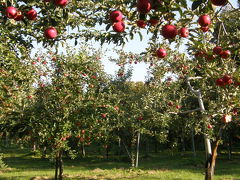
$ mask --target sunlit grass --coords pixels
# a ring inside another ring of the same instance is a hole
[[[158,153],[154,153],[147,157],[141,157],[139,163],[139,169],[134,169],[130,168],[130,163],[126,162],[117,161],[112,158],[108,159],[100,158],[92,155],[83,159],[80,158],[72,160],[64,158],[64,179],[104,179],[108,180],[115,179],[120,179],[149,180],[153,179],[166,180],[199,180],[204,179],[204,153],[198,153],[198,157],[194,160],[191,153],[185,153],[181,156],[179,152],[171,156],[168,152],[160,152]],[[54,177],[54,163],[46,159],[41,159],[40,157],[30,153],[25,149],[21,150],[13,149],[4,149],[4,160],[8,166],[8,168],[0,171],[0,180],[26,180],[35,177],[46,177],[47,180]],[[240,180],[240,159],[239,155],[235,155],[232,160],[227,160],[226,155],[220,155],[217,162],[214,180],[223,179]]]

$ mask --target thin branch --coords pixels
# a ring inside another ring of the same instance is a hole
[[[222,26],[225,34],[228,36],[228,34],[225,27],[223,22],[222,21]]]
[[[220,40],[220,36],[221,32],[222,24],[220,24],[218,35],[217,44],[218,45]]]
[[[198,90],[194,90],[190,83],[190,80],[194,78],[192,77],[193,78],[187,77],[186,80],[188,86],[191,92],[198,96],[198,95],[200,91]],[[196,77],[195,77],[196,79],[198,78]]]
[[[228,2],[232,8],[232,9],[236,10],[236,9],[229,0]]]

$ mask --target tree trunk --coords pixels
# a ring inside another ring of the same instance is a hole
[[[42,155],[41,158],[46,158],[47,151],[46,153],[47,150],[47,147],[45,146],[44,146],[42,151]]]
[[[217,155],[217,151],[220,141],[221,140],[217,140],[213,149],[212,157],[211,155],[209,158],[209,160],[206,165],[207,165],[206,169],[205,180],[212,180],[213,178],[215,167]]]
[[[183,136],[181,136],[181,137],[182,151],[185,152],[186,150],[185,145],[185,141]]]
[[[139,151],[140,139],[140,135],[141,135],[139,131],[137,138],[137,149],[136,158],[136,162],[135,167],[137,168],[138,167],[139,157]]]
[[[192,147],[193,157],[196,158],[196,153],[195,144],[194,135],[194,131],[192,128],[191,133],[191,137]]]
[[[122,141],[122,142],[124,146],[130,160],[132,160],[132,157],[128,149],[127,148],[127,147],[123,140]]]
[[[83,143],[82,146],[82,157],[85,158],[86,152],[85,151],[85,147]]]
[[[213,152],[211,156],[210,155],[206,163],[206,167],[205,180],[212,180],[213,178],[215,167],[217,155],[217,150],[220,143],[221,138],[222,136],[222,132],[225,127],[226,126],[224,126],[220,128],[213,148]]]
[[[228,159],[231,160],[232,158],[232,141],[230,136],[229,135],[228,149]]]
[[[118,160],[120,160],[121,150],[121,138],[119,138],[118,141]]]
[[[58,178],[58,174],[59,162],[59,154],[57,151],[55,159],[55,180],[59,179]]]
[[[155,137],[154,141],[155,140],[154,146],[155,152],[156,153],[158,153],[158,142]]]
[[[62,150],[60,150],[59,155],[59,180],[62,180],[63,178],[63,165],[62,154]]]
[[[146,140],[145,147],[146,148],[145,151],[145,155],[148,156],[149,154],[149,142],[150,141]]]
[[[109,157],[109,149],[110,151],[109,145],[106,145],[105,151],[106,149],[105,153],[106,151],[105,155],[107,160]]]
[[[33,141],[33,151],[36,152],[37,146],[37,145],[36,141]]]

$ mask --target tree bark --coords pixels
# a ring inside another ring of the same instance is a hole
[[[37,145],[36,141],[33,141],[33,151],[36,152],[37,146]]]
[[[196,151],[195,144],[194,135],[194,131],[192,128],[191,133],[191,137],[192,147],[193,157],[196,158]]]
[[[82,157],[85,158],[86,152],[85,151],[85,147],[83,143],[82,146]]]
[[[136,162],[135,167],[137,168],[138,167],[139,157],[139,152],[140,138],[140,134],[141,136],[140,132],[138,132],[137,139],[137,149],[136,158]]]
[[[58,178],[58,174],[59,162],[59,154],[57,151],[55,159],[55,180],[59,179]]]
[[[62,180],[63,178],[63,165],[62,154],[62,150],[60,150],[59,155],[59,180]]]
[[[212,180],[213,178],[215,167],[217,155],[217,150],[220,143],[221,138],[222,136],[222,132],[225,127],[224,125],[223,127],[221,127],[218,133],[218,135],[214,144],[213,151],[212,155],[210,156],[209,157],[207,162],[206,163],[206,167],[205,180]]]

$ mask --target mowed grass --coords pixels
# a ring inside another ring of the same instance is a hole
[[[144,180],[199,180],[204,179],[204,153],[199,151],[198,156],[194,161],[191,152],[182,154],[176,152],[173,156],[166,152],[160,152],[158,153],[154,153],[147,157],[141,157],[139,163],[139,168],[137,169],[130,168],[130,163],[128,162],[117,161],[113,159],[107,160],[100,156],[92,156],[82,159],[78,158],[73,160],[65,158],[64,161],[64,179],[70,179],[75,180],[79,179],[88,180],[104,180],[121,179]],[[6,149],[3,151],[4,155],[4,160],[8,167],[9,168],[0,170],[0,180],[28,180],[34,177],[45,177],[45,179],[51,179],[54,175],[54,164],[47,159],[42,159],[39,157],[30,153],[25,149],[21,150],[19,149]],[[240,154],[233,156],[233,160],[228,160],[226,155],[219,155],[216,166],[215,177],[216,180],[240,180]]]

